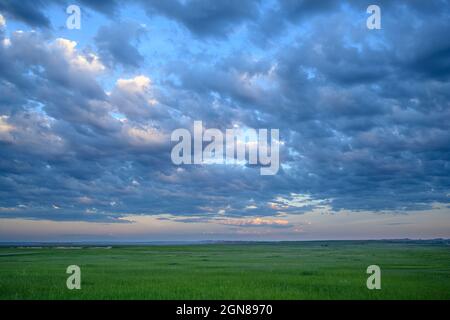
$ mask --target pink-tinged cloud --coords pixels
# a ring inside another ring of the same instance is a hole
[[[293,226],[289,223],[289,221],[281,219],[272,219],[262,218],[256,217],[258,218],[244,219],[230,219],[222,220],[221,223],[227,225],[240,226],[244,227],[249,226],[249,227],[256,226],[280,227],[289,227]]]

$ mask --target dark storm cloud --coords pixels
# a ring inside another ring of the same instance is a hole
[[[312,209],[355,210],[390,210],[403,211],[430,208],[434,202],[448,203],[450,186],[450,122],[449,5],[447,1],[411,1],[401,4],[381,1],[383,30],[370,31],[365,28],[365,2],[348,2],[348,6],[332,1],[283,1],[267,8],[258,2],[151,1],[144,4],[150,15],[160,14],[188,28],[195,36],[195,41],[214,36],[224,43],[234,40],[224,37],[247,22],[249,26],[249,48],[227,52],[213,57],[183,49],[170,60],[159,61],[161,77],[156,82],[141,69],[152,56],[137,50],[136,41],[144,34],[139,24],[130,23],[110,24],[100,27],[96,37],[100,60],[89,50],[83,50],[67,40],[50,40],[35,32],[12,33],[4,45],[5,33],[0,35],[0,216],[62,220],[115,221],[127,214],[172,214],[180,221],[200,222],[221,217],[237,218],[302,213]],[[226,129],[236,124],[254,128],[279,128],[284,145],[280,148],[282,168],[276,176],[260,176],[258,169],[241,166],[173,166],[170,159],[170,132],[177,128],[191,128],[193,120],[202,120],[205,126]],[[106,90],[98,79],[102,72],[114,72],[118,63],[133,74],[121,77]],[[44,3],[36,2],[26,9],[43,13]],[[269,21],[278,21],[279,32],[270,32],[267,27]],[[118,12],[119,8],[113,5],[96,8],[104,12]],[[13,4],[7,1],[2,10],[13,17]],[[297,24],[308,32],[294,33]]]

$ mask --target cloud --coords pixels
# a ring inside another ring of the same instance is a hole
[[[280,217],[303,214],[316,209],[330,211],[405,212],[432,208],[435,203],[449,204],[448,176],[450,136],[448,127],[450,90],[448,60],[448,6],[440,6],[438,1],[410,1],[406,6],[383,1],[383,30],[370,31],[365,28],[366,11],[362,2],[339,6],[332,2],[228,2],[179,1],[143,3],[152,19],[145,20],[149,31],[136,22],[129,22],[133,11],[119,4],[97,8],[120,16],[120,24],[109,23],[69,39],[57,30],[20,31],[7,29],[15,23],[8,23],[0,31],[0,217],[55,220],[120,221],[126,215],[170,215],[178,219],[212,222],[244,227],[260,226],[282,228],[290,223]],[[202,120],[206,127],[224,129],[238,125],[244,128],[279,128],[283,143],[280,147],[281,168],[277,175],[263,178],[253,166],[215,165],[174,166],[170,159],[170,133],[177,128],[192,129],[194,120]],[[2,1],[2,13],[9,19],[26,19],[20,12],[34,12],[26,23],[45,27],[52,20],[43,13],[47,7],[38,1],[28,5]],[[268,32],[266,23],[272,18],[279,22],[280,32]],[[138,44],[146,32],[150,32],[148,44]],[[191,31],[183,32],[173,26],[173,20]],[[92,19],[102,20],[93,12]]]
[[[50,27],[50,22],[48,18],[44,14],[42,11],[47,5],[45,1],[38,0],[36,1],[21,1],[5,0],[0,3],[0,11],[6,14],[6,16],[15,19],[22,21],[32,26],[46,27]]]
[[[105,68],[96,55],[92,53],[86,54],[79,54],[76,49],[77,43],[73,41],[66,39],[61,38],[57,38],[53,45],[58,50],[62,51],[71,68],[78,70],[76,71],[84,72],[97,73],[105,70]]]
[[[44,29],[52,28],[51,22],[45,11],[50,7],[54,6],[64,10],[70,5],[75,3],[67,0],[43,0],[23,1],[5,0],[0,3],[0,11],[4,13],[9,18],[23,22],[33,27],[46,28]],[[117,6],[117,1],[113,0],[108,1],[86,0],[79,0],[79,4],[83,11],[85,8],[89,8],[107,15],[111,17],[114,17]]]
[[[167,107],[160,104],[157,98],[158,93],[151,81],[149,77],[143,75],[139,75],[129,79],[118,79],[115,86],[109,95],[109,99],[112,105],[117,107],[116,111],[130,119],[137,122],[144,123],[150,119],[159,120],[170,119],[169,111]]]
[[[80,4],[82,5],[86,5],[90,8],[98,12],[102,13],[111,17],[115,17],[116,12],[119,5],[117,0],[102,1],[92,0],[79,0]]]
[[[100,27],[96,36],[95,41],[103,61],[110,64],[120,64],[126,67],[139,67],[144,61],[144,57],[139,52],[136,46],[139,42],[142,36],[146,34],[147,30],[138,23],[130,22],[115,22],[108,26]]]
[[[7,142],[12,140],[11,132],[15,130],[15,127],[8,123],[8,116],[0,116],[0,141]]]
[[[163,1],[141,1],[150,16],[157,14],[161,14],[180,23],[194,34],[201,37],[223,37],[227,35],[247,20],[256,18],[259,13],[260,0],[239,1],[235,0],[225,1],[211,1],[203,0],[185,1],[173,0]]]
[[[273,219],[257,218],[254,218],[250,219],[241,219],[235,220],[231,219],[227,220],[222,220],[220,223],[227,225],[230,225],[244,227],[271,227],[288,228],[292,226],[289,222],[289,221],[282,219]]]
[[[4,17],[2,17],[4,16],[0,14],[0,27],[4,27],[6,25],[6,21]]]

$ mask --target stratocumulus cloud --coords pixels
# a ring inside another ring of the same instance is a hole
[[[131,8],[113,1],[103,5],[85,0],[78,3],[86,20],[79,31],[62,30],[66,22],[50,9],[66,7],[66,1],[3,1],[0,10],[0,217],[68,221],[122,222],[127,215],[170,215],[174,217],[205,217],[232,226],[291,227],[284,217],[323,209],[328,211],[403,212],[430,210],[437,204],[448,206],[450,190],[450,37],[450,3],[446,1],[379,1],[383,14],[381,30],[367,30],[365,22],[369,2],[361,1],[250,1],[133,1],[133,5],[143,10],[137,16]],[[223,130],[234,127],[280,129],[280,168],[275,176],[261,176],[258,168],[248,165],[206,165],[175,166],[171,160],[171,133],[178,128],[193,129],[194,121],[203,121],[205,127]]]

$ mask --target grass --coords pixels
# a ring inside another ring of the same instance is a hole
[[[442,244],[400,243],[378,242],[331,242],[320,242],[221,244],[161,246],[117,246],[110,249],[87,247],[80,249],[64,249],[52,247],[34,248],[0,248],[0,299],[450,299],[450,246]],[[382,290],[370,290],[366,289],[367,267],[373,264],[380,266],[382,273]],[[81,290],[67,290],[66,285],[66,267],[73,264],[81,267]]]

